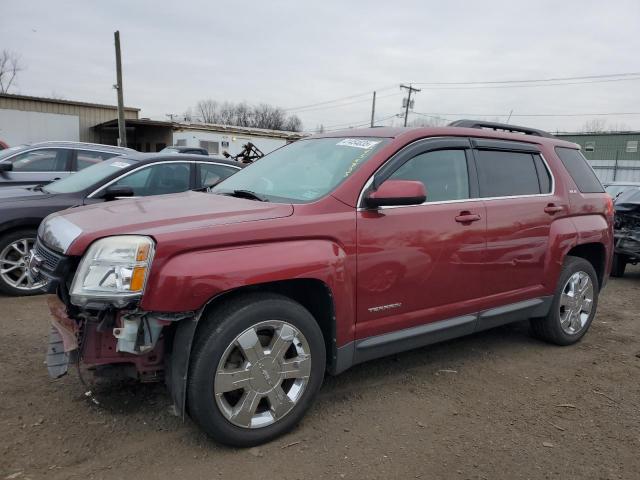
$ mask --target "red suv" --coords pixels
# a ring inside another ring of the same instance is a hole
[[[608,279],[612,254],[613,204],[577,147],[543,132],[509,125],[459,121],[448,127],[407,129],[376,128],[315,135],[281,148],[205,192],[192,192],[99,204],[52,214],[42,223],[31,259],[32,268],[47,278],[53,322],[48,355],[49,372],[54,378],[65,374],[69,360],[79,360],[99,375],[120,372],[147,382],[165,380],[178,411],[189,414],[211,437],[225,444],[247,446],[266,442],[296,426],[320,389],[326,371],[336,375],[357,363],[528,318],[534,335],[561,346],[575,343],[585,334],[595,315],[599,292]]]

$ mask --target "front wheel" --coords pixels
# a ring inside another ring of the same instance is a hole
[[[322,333],[314,318],[303,306],[283,295],[257,293],[238,298],[210,312],[195,339],[189,375],[187,397],[190,416],[216,441],[233,446],[247,447],[267,442],[290,430],[298,423],[312,403],[322,383],[325,368],[326,354]]]
[[[36,239],[36,230],[18,230],[6,234],[0,238],[0,292],[14,296],[22,296],[39,294],[43,292],[42,288],[45,282],[40,279],[35,278],[33,274],[28,268],[29,256]]]
[[[597,275],[591,263],[583,258],[568,256],[563,266],[549,313],[546,317],[531,320],[531,327],[534,335],[546,341],[560,345],[569,345],[575,343],[581,339],[588,329],[596,313],[598,299],[599,287]]]

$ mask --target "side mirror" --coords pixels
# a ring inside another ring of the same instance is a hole
[[[2,162],[4,163],[0,163],[0,171],[3,172],[8,172],[13,170],[13,164],[8,162]]]
[[[383,206],[389,206],[418,205],[426,201],[426,190],[424,184],[418,181],[402,180],[387,180],[374,191],[369,192],[365,198],[365,203],[367,207],[376,208]]]
[[[134,197],[134,192],[132,188],[128,186],[111,186],[106,189],[103,198],[108,201],[116,199],[122,197]]]

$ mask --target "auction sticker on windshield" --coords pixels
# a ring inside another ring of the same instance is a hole
[[[336,145],[341,146],[346,146],[364,149],[369,149],[381,142],[378,140],[374,141],[374,140],[361,139],[351,138],[346,138],[337,143]]]
[[[123,162],[119,162],[117,161],[112,163],[111,162],[110,166],[121,169],[124,168],[128,167],[130,164]]]

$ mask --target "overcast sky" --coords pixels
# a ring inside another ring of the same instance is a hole
[[[446,1],[238,1],[123,1],[0,0],[0,48],[18,52],[26,69],[20,74],[14,93],[41,96],[57,95],[72,100],[116,104],[113,31],[122,32],[125,105],[141,108],[143,117],[162,118],[169,113],[180,114],[201,99],[260,102],[291,108],[379,90],[376,116],[381,119],[400,112],[402,96],[398,86],[401,82],[459,82],[532,79],[640,72],[640,1]],[[425,85],[415,98],[415,111],[424,114],[474,114],[504,121],[513,109],[512,122],[553,130],[576,130],[590,117],[518,117],[524,114],[570,114],[624,112],[640,112],[640,79],[636,80],[529,88],[438,89]],[[365,123],[370,117],[370,97],[362,96],[343,101],[344,106],[297,111],[307,129]],[[602,117],[609,123],[640,129],[640,115]]]

